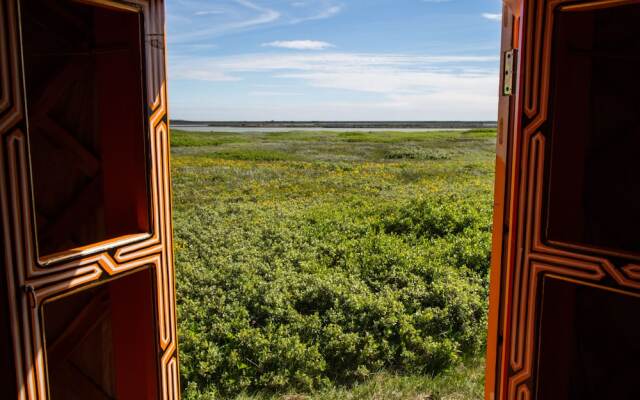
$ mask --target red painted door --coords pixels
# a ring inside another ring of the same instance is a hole
[[[635,379],[640,373],[640,324],[637,316],[640,306],[640,179],[638,164],[640,157],[640,80],[636,72],[640,70],[640,2],[615,0],[581,1],[548,0],[510,1],[505,7],[503,48],[517,47],[514,90],[510,97],[503,94],[501,102],[489,324],[486,399],[640,399]]]

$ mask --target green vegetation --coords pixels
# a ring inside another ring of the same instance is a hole
[[[484,364],[477,362],[459,366],[434,377],[414,375],[410,376],[403,376],[386,373],[374,374],[365,381],[350,387],[331,387],[323,391],[312,394],[294,394],[275,396],[269,393],[265,394],[240,395],[235,400],[448,400],[481,399],[484,382]]]
[[[482,369],[479,357],[483,350],[486,315],[495,132],[482,130],[465,132],[384,133],[352,132],[316,132],[245,134],[172,132],[174,203],[181,369],[186,399],[234,398],[239,399],[476,399],[482,396]]]

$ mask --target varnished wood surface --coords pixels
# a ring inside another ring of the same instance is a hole
[[[173,267],[167,109],[165,66],[164,6],[161,0],[101,1],[100,4],[142,13],[144,24],[145,91],[147,100],[144,108],[148,115],[145,134],[148,164],[150,219],[149,233],[131,237],[124,241],[117,238],[43,261],[37,251],[34,201],[31,183],[31,162],[29,148],[29,125],[25,116],[25,102],[20,48],[19,0],[1,0],[0,5],[0,103],[0,202],[3,279],[8,286],[1,303],[8,311],[0,315],[9,319],[16,397],[21,400],[48,399],[48,384],[42,308],[48,302],[105,283],[139,270],[151,268],[154,277],[153,304],[149,310],[154,310],[155,336],[147,339],[156,347],[158,397],[164,399],[179,399],[174,272]],[[84,171],[91,172],[93,164],[90,157],[81,157]]]
[[[545,276],[554,276],[587,286],[594,285],[605,290],[640,293],[640,253],[621,249],[603,248],[548,239],[545,214],[548,189],[547,172],[551,156],[549,150],[552,122],[551,110],[554,27],[556,12],[579,12],[640,3],[636,1],[603,0],[599,1],[522,0],[505,2],[509,11],[505,15],[521,16],[514,20],[514,47],[519,49],[517,90],[513,98],[513,108],[500,106],[500,120],[511,119],[511,130],[504,137],[499,132],[499,140],[509,144],[511,150],[506,161],[499,145],[494,226],[494,241],[491,278],[486,393],[486,400],[507,399],[527,400],[536,399],[541,289]],[[508,163],[503,169],[501,162]]]

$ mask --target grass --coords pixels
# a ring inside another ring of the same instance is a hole
[[[453,369],[437,376],[404,376],[385,373],[375,374],[365,382],[351,387],[334,387],[315,394],[291,394],[283,395],[263,394],[239,395],[236,400],[451,400],[482,399],[484,394],[484,364],[478,360],[468,361],[468,365],[460,365]]]
[[[179,325],[182,381],[185,399],[223,398],[240,400],[393,399],[406,400],[449,399],[469,400],[482,398],[482,347],[484,332],[496,131],[482,130],[451,132],[361,132],[195,133],[172,130],[172,162]]]

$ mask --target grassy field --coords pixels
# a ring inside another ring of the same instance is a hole
[[[495,131],[482,130],[463,132],[378,133],[320,132],[231,134],[227,133],[189,133],[172,130],[172,159],[181,369],[185,399],[407,399],[481,399],[482,370],[489,258]]]

